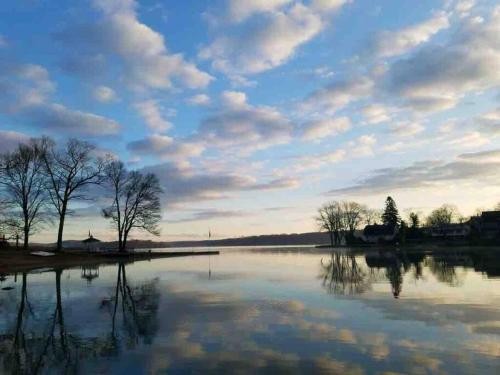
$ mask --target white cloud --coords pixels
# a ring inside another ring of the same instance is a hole
[[[9,113],[16,113],[24,110],[27,108],[44,103],[50,94],[54,91],[55,87],[54,83],[50,80],[48,71],[40,65],[30,64],[21,64],[17,65],[9,64],[0,64],[0,98],[0,112]]]
[[[471,131],[473,132],[468,132],[458,137],[447,140],[447,144],[454,146],[459,146],[462,148],[474,148],[486,145],[486,144],[490,143],[490,140],[479,132],[475,131]]]
[[[245,93],[229,91],[223,93],[221,98],[222,104],[221,108],[213,114],[203,119],[197,133],[196,138],[203,142],[209,147],[216,147],[224,149],[230,149],[245,154],[274,145],[288,142],[291,138],[293,127],[290,121],[274,108],[262,106],[253,106],[247,103]]]
[[[330,136],[333,136],[338,134],[343,133],[350,129],[351,125],[351,120],[347,117],[338,117],[340,118],[326,119],[320,120],[307,123],[302,127],[302,138],[305,140],[316,140]]]
[[[476,1],[474,0],[461,0],[460,2],[459,0],[455,6],[454,11],[462,18],[469,16],[470,12],[474,7],[476,5]]]
[[[385,31],[377,34],[374,39],[370,48],[377,57],[393,57],[407,52],[419,45],[430,40],[431,37],[440,31],[449,27],[449,23],[447,15],[444,13],[439,13],[430,19],[418,24],[396,31]]]
[[[94,99],[102,103],[106,103],[111,102],[117,100],[117,96],[115,92],[112,88],[105,86],[101,85],[94,88],[93,92],[92,90],[92,95]]]
[[[73,135],[102,136],[118,134],[121,128],[119,124],[115,121],[98,115],[86,112],[70,109],[60,104],[47,104],[47,105],[32,107],[23,115],[33,126],[38,127],[55,132],[61,132]]]
[[[151,99],[140,102],[134,104],[134,108],[135,108],[146,123],[148,127],[152,130],[156,132],[162,132],[166,131],[172,127],[171,123],[163,118],[162,113],[162,108],[156,100]]]
[[[386,107],[382,105],[378,104],[372,104],[362,108],[361,112],[365,119],[368,124],[376,124],[390,120],[390,110]]]
[[[425,130],[425,127],[418,123],[412,122],[401,122],[391,126],[390,132],[393,134],[399,137],[410,137],[419,133]]]
[[[333,190],[330,193],[365,194],[369,194],[386,193],[393,190],[406,189],[416,189],[437,186],[442,186],[446,184],[460,182],[480,183],[482,185],[498,186],[500,182],[500,160],[495,156],[498,156],[498,150],[491,150],[486,152],[472,153],[459,155],[455,160],[448,162],[437,160],[431,160],[416,162],[409,166],[403,167],[386,168],[375,170],[367,177],[363,179],[357,184],[344,188]]]
[[[293,165],[293,169],[297,172],[301,172],[315,170],[323,167],[329,165],[333,164],[338,163],[346,159],[347,154],[346,150],[342,149],[338,149],[333,151],[324,153],[311,155],[303,156],[296,158],[298,162]]]
[[[350,77],[352,78],[340,79],[335,81],[325,87],[315,91],[307,97],[302,106],[304,110],[324,110],[334,112],[343,108],[352,102],[369,96],[373,91],[374,83],[370,78],[364,77]]]
[[[10,151],[16,148],[19,143],[26,143],[30,137],[22,133],[17,132],[13,131],[4,131],[0,130],[0,149],[3,152]]]
[[[168,89],[172,87],[172,81],[174,80],[190,88],[198,88],[207,86],[213,78],[208,74],[198,69],[193,63],[187,62],[181,54],[173,54],[168,52],[162,35],[140,21],[135,10],[136,2],[129,0],[114,0],[100,1],[94,0],[94,6],[101,12],[102,18],[93,24],[89,24],[84,27],[73,27],[58,34],[58,38],[71,44],[73,49],[75,44],[83,45],[97,53],[116,56],[122,59],[125,68],[124,79],[135,89],[151,88],[156,89]]]
[[[293,178],[286,178],[267,180],[263,182],[259,182],[256,178],[245,175],[229,173],[221,173],[217,174],[200,172],[190,167],[180,167],[171,163],[165,163],[148,167],[144,171],[155,173],[158,177],[161,185],[164,189],[164,200],[166,207],[179,203],[214,200],[226,198],[231,194],[246,191],[263,191],[289,189],[294,188],[298,186],[298,181]]]
[[[127,146],[129,150],[139,155],[148,155],[174,161],[178,163],[185,163],[187,159],[198,156],[204,151],[205,147],[202,143],[193,141],[187,141],[175,140],[170,137],[162,135],[154,134],[143,139],[129,143]]]
[[[276,10],[280,8],[284,5],[288,4],[293,0],[228,0],[228,11],[229,17],[232,22],[241,22],[253,15],[259,13],[271,12]]]
[[[351,153],[352,157],[362,157],[371,156],[374,154],[373,147],[377,142],[375,135],[372,134],[368,135],[363,135],[348,143],[348,146]]]
[[[237,91],[224,91],[221,95],[221,104],[225,107],[230,107],[228,108],[235,107],[246,107],[247,105],[247,97],[245,93]]]
[[[315,1],[309,7],[298,1],[287,7],[283,8],[289,1],[278,0],[268,1],[257,1],[234,1],[230,3],[230,12],[236,20],[242,21],[252,14],[261,13],[259,17],[232,32],[225,26],[223,35],[217,36],[213,42],[201,49],[199,56],[203,59],[211,59],[213,68],[224,73],[236,82],[246,81],[242,76],[256,74],[280,66],[293,56],[297,48],[315,37],[326,26],[327,11],[336,9],[345,3],[345,1]]]
[[[387,74],[388,91],[395,96],[404,98],[409,105],[418,110],[429,111],[443,110],[454,107],[462,97],[469,93],[491,89],[500,85],[500,45],[498,35],[500,35],[500,10],[492,11],[489,21],[477,22],[473,19],[466,19],[448,41],[442,45],[426,46],[407,58],[398,61],[389,67]]]
[[[203,106],[209,105],[211,101],[209,96],[205,94],[196,94],[198,95],[191,96],[191,97],[187,99],[187,102],[192,105]]]
[[[480,132],[486,135],[494,137],[496,136],[500,136],[500,108],[497,109],[484,114],[480,116],[476,119]]]

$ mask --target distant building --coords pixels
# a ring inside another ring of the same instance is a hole
[[[484,240],[493,240],[497,239],[500,240],[500,211],[483,211],[480,216],[475,217],[471,220],[481,239]]]
[[[388,225],[383,225],[375,224],[373,225],[367,225],[364,229],[361,237],[365,242],[374,243],[384,243],[393,242],[397,235],[398,231],[396,226]]]
[[[469,236],[471,231],[471,227],[469,223],[452,223],[454,224],[449,224],[432,227],[428,229],[430,236],[436,238],[441,238],[454,239],[465,238]]]
[[[93,237],[89,230],[89,237],[86,239],[82,241],[86,250],[89,251],[99,251],[100,249],[100,243],[101,241]]]

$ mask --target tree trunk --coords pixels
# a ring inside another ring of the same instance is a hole
[[[28,250],[29,236],[29,228],[28,224],[25,224],[24,229],[23,249],[26,250]]]
[[[334,237],[332,232],[330,230],[329,234],[331,247],[334,247]]]
[[[63,233],[64,227],[65,218],[67,207],[67,202],[63,202],[62,209],[60,214],[58,232],[57,244],[56,251],[58,252],[62,250]]]

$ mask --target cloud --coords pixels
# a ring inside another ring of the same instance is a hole
[[[498,186],[500,179],[500,160],[496,158],[498,155],[499,149],[486,152],[471,153],[459,155],[455,160],[448,162],[437,160],[431,160],[416,162],[407,167],[399,167],[379,169],[375,171],[355,185],[330,191],[330,193],[365,194],[372,194],[386,192],[398,189],[415,189],[434,186],[454,182],[480,182],[484,185]]]
[[[297,163],[293,166],[293,170],[297,172],[309,171],[319,169],[325,166],[337,163],[346,159],[348,153],[343,149],[337,149],[337,150],[329,152],[313,155],[302,156],[297,158]]]
[[[213,78],[208,74],[198,69],[193,63],[187,62],[181,54],[173,54],[168,52],[162,35],[139,21],[136,11],[136,2],[129,0],[117,0],[97,1],[93,2],[102,17],[94,23],[90,24],[71,26],[62,32],[58,33],[56,37],[67,44],[71,44],[72,48],[76,46],[81,49],[85,47],[95,54],[120,58],[123,63],[124,69],[123,76],[133,89],[170,89],[175,81],[190,88],[198,88],[207,86]]]
[[[425,127],[418,123],[412,122],[401,122],[391,126],[390,131],[393,135],[395,135],[399,137],[410,137],[419,133],[425,130]]]
[[[131,142],[127,145],[127,149],[139,155],[146,155],[158,157],[162,159],[169,159],[177,161],[185,161],[186,159],[198,156],[203,152],[205,148],[203,144],[201,143],[185,141],[176,141],[172,138],[167,136],[155,134],[137,141]]]
[[[351,125],[351,120],[347,117],[339,117],[339,118],[319,120],[310,122],[305,124],[302,128],[302,138],[305,140],[316,140],[330,136],[333,136],[338,134],[343,133],[350,129]]]
[[[72,135],[102,136],[118,134],[121,128],[119,124],[115,121],[101,116],[86,112],[70,109],[60,104],[49,104],[45,105],[33,107],[21,115],[34,127],[38,127],[53,132],[60,132]]]
[[[373,93],[374,83],[369,77],[347,77],[335,81],[325,87],[315,91],[308,96],[302,106],[307,110],[321,110],[332,111],[334,112],[343,108],[352,102],[367,97]]]
[[[253,17],[241,27],[237,27],[234,31],[228,32],[228,26],[224,26],[224,33],[216,37],[213,42],[201,49],[199,54],[200,58],[211,60],[213,68],[224,73],[237,82],[244,81],[243,76],[260,73],[274,68],[283,64],[293,56],[297,48],[311,40],[320,33],[327,23],[328,11],[332,11],[343,5],[346,1],[315,1],[309,7],[297,1],[287,7],[282,7],[291,2],[286,0],[256,1],[230,1],[229,6],[229,13],[232,20],[240,22],[247,19],[250,15],[259,13],[259,17]]]
[[[455,138],[447,139],[446,143],[453,146],[460,146],[464,148],[473,148],[482,146],[490,143],[490,140],[482,135],[481,133],[476,131],[471,131],[473,132],[468,132],[462,135]]]
[[[162,113],[162,109],[157,100],[150,99],[150,100],[141,101],[134,104],[134,108],[137,110],[140,115],[144,120],[150,129],[156,132],[163,132],[168,130],[172,127],[171,123],[163,118]]]
[[[431,111],[448,109],[454,107],[462,97],[468,93],[491,89],[500,85],[500,45],[498,38],[500,31],[500,7],[492,12],[489,20],[466,19],[448,41],[441,45],[429,45],[422,48],[414,54],[391,65],[387,72],[387,89],[393,95],[404,98],[407,103],[416,110]]]
[[[352,141],[348,143],[348,146],[351,151],[352,157],[362,157],[369,156],[373,155],[373,147],[377,142],[376,137],[372,134],[368,135],[363,135]]]
[[[20,112],[30,107],[42,104],[55,89],[54,83],[50,80],[48,71],[40,65],[30,64],[18,64],[0,63],[0,97],[0,112],[6,113],[10,114]]]
[[[112,102],[117,100],[117,96],[115,92],[112,88],[105,86],[100,85],[94,88],[93,92],[92,90],[92,95],[95,100],[104,103]]]
[[[285,143],[290,140],[293,129],[291,122],[275,109],[271,107],[260,106],[256,107],[247,103],[246,94],[239,92],[224,92],[222,95],[222,107],[214,113],[203,119],[197,133],[197,139],[204,142],[208,146],[236,149],[240,152],[245,153],[269,147],[273,145]]]
[[[200,106],[204,106],[209,105],[211,101],[209,96],[205,94],[198,94],[193,96],[192,96],[188,99],[187,100],[188,104]]]
[[[390,110],[386,107],[382,105],[378,104],[372,104],[362,108],[361,112],[363,116],[368,124],[376,124],[390,120]]]
[[[152,172],[156,174],[160,180],[161,185],[164,189],[164,200],[167,206],[179,203],[213,200],[227,198],[229,194],[238,192],[249,191],[268,191],[294,188],[298,186],[298,180],[291,178],[284,178],[259,182],[254,178],[249,176],[227,173],[218,173],[220,174],[199,172],[189,167],[186,168],[177,166],[171,163],[165,163],[157,165],[150,166],[143,169],[147,172]]]
[[[177,219],[170,220],[166,220],[167,223],[179,223],[199,221],[204,221],[218,219],[226,219],[248,217],[251,213],[243,211],[224,210],[216,209],[205,209],[203,210],[199,210],[193,214],[188,217]]]
[[[421,44],[428,42],[432,36],[440,31],[449,27],[448,17],[444,12],[440,12],[424,22],[396,31],[384,31],[376,34],[372,41],[369,48],[376,57],[383,58],[391,57],[403,54],[408,52],[412,49]]]
[[[500,136],[500,108],[497,109],[484,114],[480,116],[475,120],[478,126],[478,130],[482,133],[486,135],[493,136],[493,137]]]
[[[275,11],[280,8],[284,5],[288,4],[293,0],[243,0],[245,1],[237,0],[228,0],[228,13],[229,19],[233,22],[241,22],[251,16],[255,14]]]
[[[26,143],[30,138],[30,137],[22,133],[17,132],[13,131],[4,131],[0,130],[0,149],[2,152],[11,151],[17,147],[19,143]]]

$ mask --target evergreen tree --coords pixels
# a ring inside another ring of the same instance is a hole
[[[400,218],[396,204],[392,197],[388,196],[385,203],[385,207],[384,211],[382,215],[382,220],[384,225],[388,225],[395,226],[399,224],[400,220]]]

